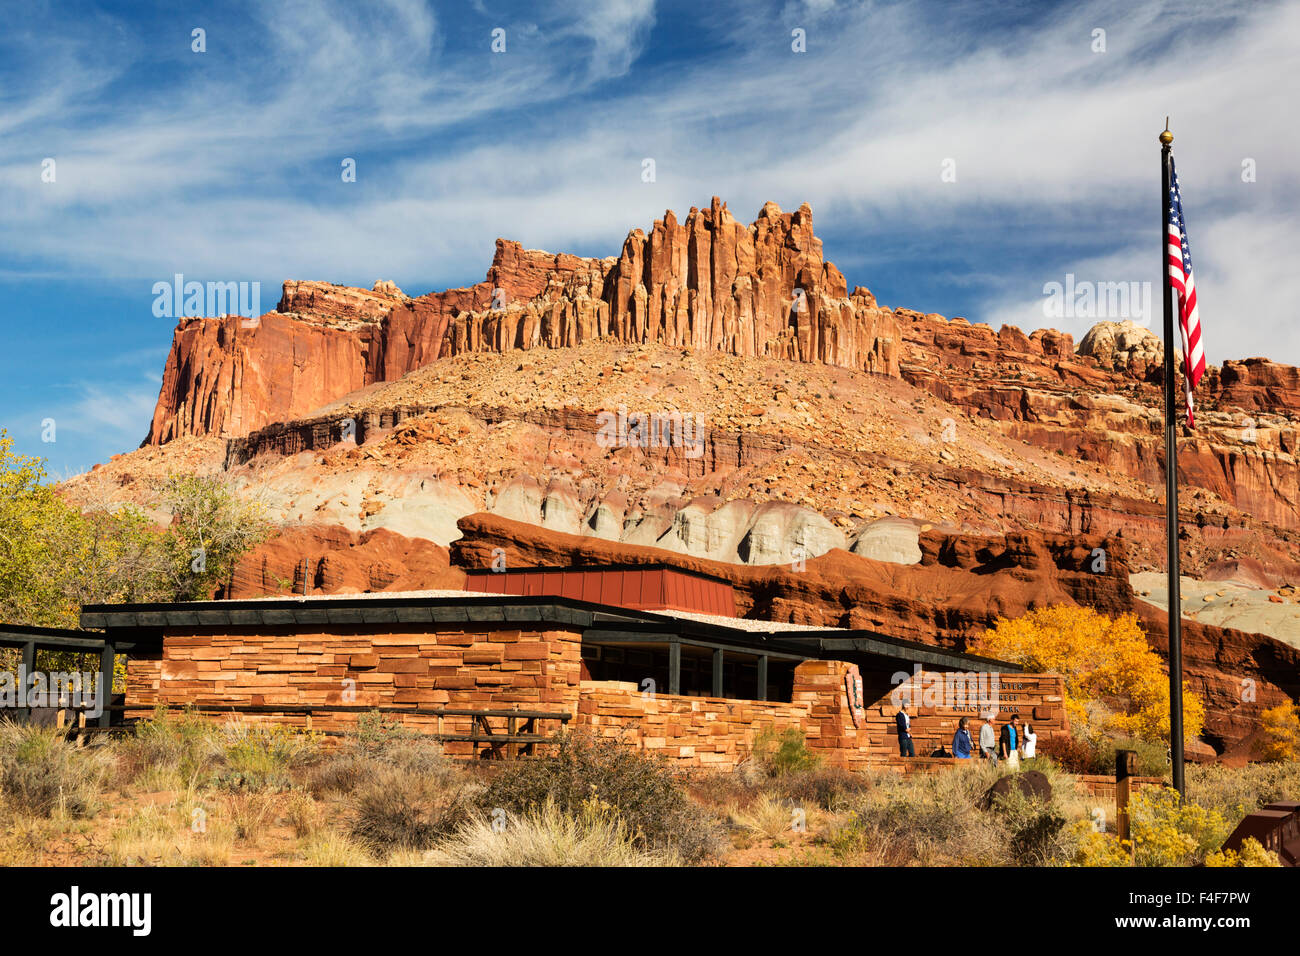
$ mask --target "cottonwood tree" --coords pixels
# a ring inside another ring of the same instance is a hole
[[[1148,740],[1169,740],[1169,680],[1166,666],[1148,643],[1134,613],[1111,618],[1087,607],[1059,605],[1032,610],[1013,620],[1001,619],[978,640],[973,650],[1003,660],[1024,665],[1030,671],[1060,674],[1064,678],[1067,712],[1073,725],[1081,731],[1108,731]],[[1204,704],[1183,682],[1183,728],[1188,741],[1198,736],[1204,726]]]

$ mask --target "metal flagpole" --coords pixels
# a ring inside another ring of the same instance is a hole
[[[1171,145],[1174,137],[1167,127],[1160,135],[1162,171],[1161,269],[1163,278],[1164,324],[1164,374],[1167,554],[1168,582],[1168,656],[1170,691],[1170,748],[1173,784],[1181,798],[1185,798],[1182,683],[1181,609],[1180,570],[1178,537],[1176,384],[1175,377],[1174,317],[1169,270],[1169,235],[1171,204]]]

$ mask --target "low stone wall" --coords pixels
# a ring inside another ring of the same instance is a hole
[[[1075,777],[1089,792],[1095,798],[1109,801],[1113,806],[1116,790],[1116,781],[1113,775],[1088,775],[1080,774]],[[1139,777],[1135,776],[1129,778],[1131,794],[1142,788],[1172,786],[1164,777]]]
[[[615,738],[658,754],[678,766],[731,770],[752,751],[754,740],[766,729],[802,728],[810,710],[806,704],[734,700],[729,699],[641,693],[633,682],[602,682],[582,681],[576,729],[592,731],[597,736]]]

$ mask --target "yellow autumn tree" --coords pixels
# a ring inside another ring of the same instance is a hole
[[[1149,645],[1133,613],[1111,618],[1087,607],[1060,605],[1035,609],[1013,620],[1001,619],[976,642],[975,651],[1025,667],[1028,671],[1059,674],[1064,678],[1067,712],[1072,723],[1081,728],[1089,727],[1088,702],[1097,701],[1118,709],[1107,716],[1105,726],[1096,729],[1113,731],[1145,740],[1169,740],[1169,682],[1166,667]],[[1185,739],[1197,738],[1204,726],[1204,704],[1183,685],[1183,718]]]
[[[1259,746],[1262,759],[1269,761],[1294,760],[1300,753],[1300,708],[1287,701],[1263,712],[1261,733]]]

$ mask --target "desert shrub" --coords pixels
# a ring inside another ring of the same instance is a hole
[[[1136,773],[1141,776],[1161,777],[1167,772],[1169,763],[1166,746],[1162,743],[1134,738],[1113,738],[1103,734],[1072,734],[1050,737],[1039,742],[1038,751],[1068,772],[1080,774],[1110,775],[1114,773],[1117,750],[1123,749],[1135,751]]]
[[[1039,740],[1036,752],[1041,755],[1047,757],[1067,772],[1079,774],[1090,774],[1095,772],[1095,750],[1088,741],[1074,734],[1047,737]]]
[[[294,790],[285,796],[282,805],[284,816],[298,839],[313,836],[323,825],[323,817],[320,809],[311,795],[301,790]]]
[[[1261,716],[1262,724],[1258,746],[1261,759],[1268,761],[1281,761],[1294,760],[1300,756],[1300,708],[1288,701],[1264,711]]]
[[[774,728],[769,728],[757,734],[753,746],[753,755],[767,773],[773,776],[781,776],[794,773],[805,773],[819,766],[819,758],[807,748],[804,732],[796,728],[789,728],[779,731]]]
[[[1295,799],[1300,790],[1300,759],[1278,762],[1249,764],[1240,768],[1231,768],[1220,765],[1190,765],[1187,769],[1187,789],[1190,799],[1203,806],[1216,810],[1232,821],[1239,821],[1241,817],[1269,803],[1280,800]]]
[[[596,801],[589,801],[576,813],[564,812],[553,801],[546,801],[541,807],[510,820],[503,828],[486,815],[478,814],[452,836],[426,855],[424,862],[439,866],[487,866],[498,867],[543,866],[642,867],[679,865],[681,861],[671,850],[648,850],[636,839],[622,816]]]
[[[1011,860],[1019,865],[1044,866],[1068,860],[1074,855],[1075,846],[1066,829],[1067,819],[1054,802],[1031,799],[1018,789],[1014,788],[1009,792],[994,799],[991,809],[1006,834],[1007,851]]]
[[[1207,854],[1218,848],[1230,833],[1234,826],[1219,812],[1192,802],[1181,800],[1175,789],[1148,787],[1139,790],[1132,798],[1131,807],[1135,862],[1141,866],[1187,866],[1201,863]]]
[[[468,819],[473,808],[472,795],[467,787],[446,786],[436,778],[393,767],[381,767],[372,777],[353,792],[350,835],[373,852],[381,854],[401,850],[422,850],[430,848],[439,838],[448,835]]]
[[[1169,770],[1170,763],[1167,746],[1163,743],[1148,741],[1134,738],[1114,738],[1104,737],[1097,740],[1093,746],[1096,754],[1095,765],[1099,768],[1093,773],[1114,774],[1116,763],[1116,751],[1121,750],[1130,750],[1135,752],[1135,762],[1136,774],[1140,776],[1163,777]]]
[[[577,814],[586,802],[595,800],[611,808],[623,820],[636,845],[650,850],[675,852],[684,862],[695,863],[717,853],[721,847],[721,833],[705,811],[689,799],[683,786],[662,760],[612,739],[570,734],[554,738],[554,755],[515,761],[504,768],[481,797],[478,804],[489,814],[499,808],[513,814],[539,813],[549,800],[562,813]]]
[[[878,775],[869,791],[851,801],[858,826],[865,830],[861,840],[880,861],[891,865],[961,863],[969,865],[994,865],[1008,861],[1005,831],[994,814],[978,809],[986,791],[999,774],[991,767],[980,766],[947,773],[907,775]],[[848,834],[842,839],[853,842]]]
[[[1128,842],[1122,843],[1115,837],[1095,829],[1089,821],[1077,821],[1069,828],[1069,835],[1076,845],[1072,861],[1073,865],[1085,867],[1111,867],[1132,866]]]
[[[870,788],[870,783],[864,776],[839,767],[818,766],[790,772],[778,777],[774,782],[776,791],[797,805],[833,811],[848,803],[853,796],[863,793]]]
[[[224,743],[224,762],[214,782],[222,788],[237,790],[286,790],[292,788],[292,770],[311,762],[319,748],[319,736],[292,728],[273,725],[252,724],[237,719],[222,727],[222,739]]]
[[[92,815],[97,807],[101,790],[112,769],[112,759],[107,750],[101,747],[78,749],[56,729],[17,724],[6,720],[0,723],[0,794],[14,812],[41,817],[62,813],[75,817]]]
[[[181,781],[189,781],[206,773],[220,763],[224,752],[218,726],[189,710],[174,714],[160,706],[150,718],[136,721],[132,736],[121,742],[120,749],[133,778],[137,778],[143,773],[165,771],[179,775]]]
[[[686,777],[684,783],[692,799],[701,804],[713,807],[746,807],[760,796],[768,784],[768,775],[753,761],[742,761],[733,771],[697,771]]]
[[[1277,855],[1266,849],[1256,838],[1250,837],[1244,840],[1239,851],[1227,850],[1217,851],[1208,855],[1205,860],[1205,867],[1281,867],[1281,862]]]
[[[320,751],[305,765],[305,786],[314,794],[336,793],[349,794],[381,768],[395,768],[417,774],[431,775],[445,782],[449,781],[459,773],[452,761],[446,758],[438,741],[395,720],[388,719],[376,710],[359,716],[356,728],[345,735],[338,747],[331,751]]]

